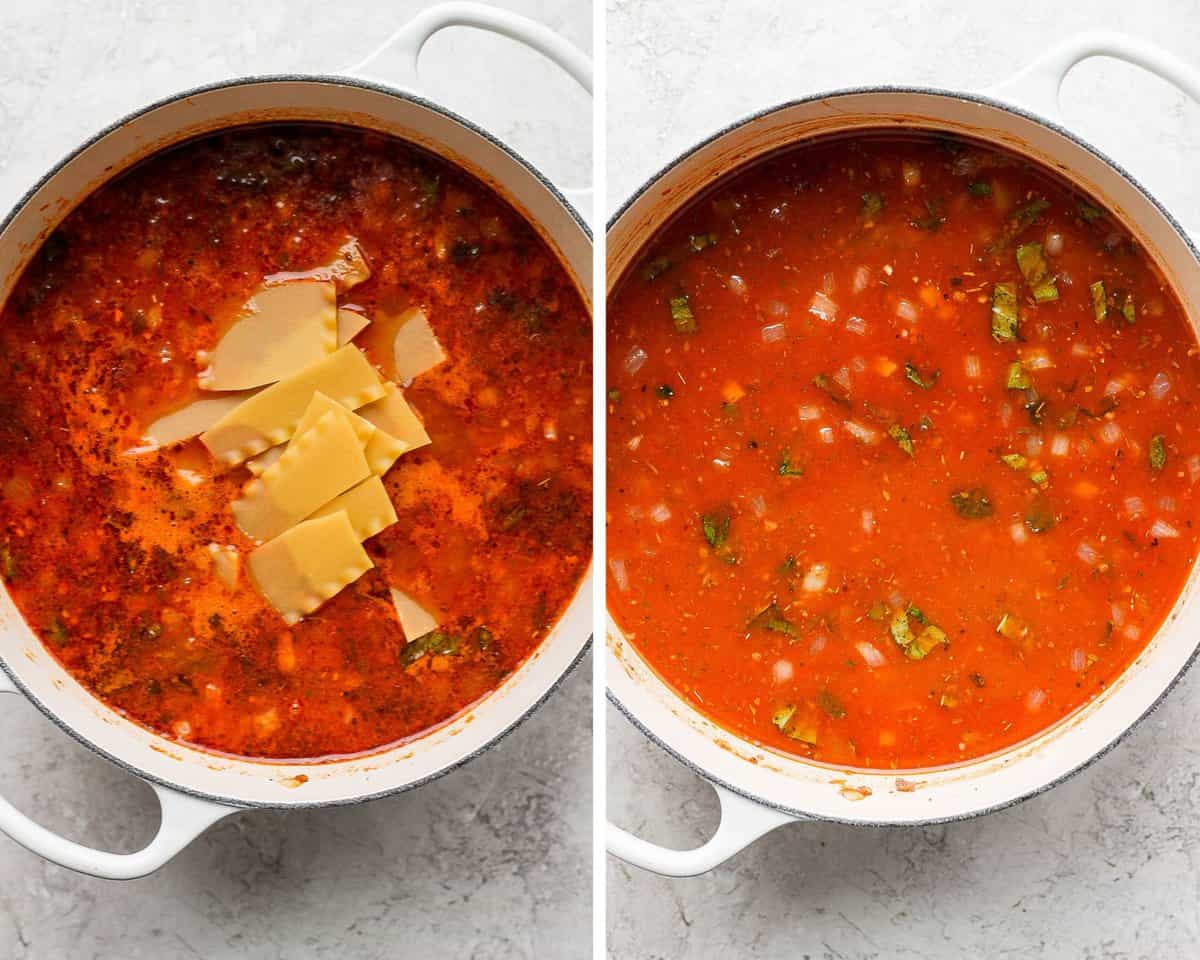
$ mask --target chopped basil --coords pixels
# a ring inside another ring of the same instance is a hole
[[[1085,222],[1090,223],[1100,218],[1104,215],[1102,210],[1082,201],[1078,203],[1078,211],[1079,215]]]
[[[1032,533],[1043,533],[1054,527],[1057,521],[1055,513],[1047,498],[1039,492],[1034,498],[1027,508],[1024,519],[1025,524]]]
[[[965,519],[981,519],[993,515],[993,506],[985,490],[979,487],[973,487],[956,491],[950,495],[951,502],[959,516]]]
[[[666,256],[659,256],[649,261],[646,265],[643,271],[644,278],[648,281],[654,280],[671,268],[672,262],[670,258]]]
[[[1025,469],[1028,463],[1027,458],[1023,455],[1018,453],[1002,454],[1000,458],[1006,465],[1015,470],[1020,471]]]
[[[1035,222],[1050,205],[1047,200],[1040,198],[1018,209],[1011,220],[1014,237]]]
[[[773,603],[752,618],[749,624],[751,628],[764,629],[771,632],[780,633],[792,638],[798,637],[800,632],[796,625],[784,617],[777,604]]]
[[[939,205],[935,201],[926,200],[924,205],[926,210],[926,216],[909,219],[909,224],[915,228],[932,232],[936,232],[945,221]]]
[[[1006,388],[1012,390],[1026,390],[1032,388],[1032,381],[1028,373],[1023,367],[1020,361],[1016,361],[1008,365],[1006,379]]]
[[[818,695],[817,703],[820,708],[825,714],[834,719],[842,719],[846,717],[847,713],[842,701],[833,694],[827,689],[823,689]]]
[[[608,398],[609,402],[615,404],[619,402],[621,398],[620,390],[613,388],[608,390]]]
[[[690,302],[687,294],[681,294],[670,299],[670,311],[676,331],[682,333],[696,333],[698,326],[695,317],[690,307]]]
[[[1136,324],[1136,308],[1131,294],[1127,294],[1122,305],[1121,310],[1122,316],[1128,325],[1132,325]]]
[[[844,391],[839,385],[826,375],[822,373],[815,376],[812,382],[820,390],[828,395],[830,399],[839,404],[845,406],[850,406],[849,398]]]
[[[1101,323],[1105,321],[1107,317],[1107,299],[1105,287],[1103,281],[1096,281],[1089,285],[1089,290],[1095,319],[1097,323]]]
[[[940,370],[935,370],[929,375],[922,375],[918,368],[910,362],[905,362],[905,376],[908,381],[923,389],[927,390],[932,388],[940,377]]]
[[[1058,300],[1059,293],[1054,280],[1050,275],[1049,268],[1040,243],[1030,243],[1019,246],[1016,253],[1017,262],[1022,275],[1032,291],[1036,302],[1048,302]]]
[[[915,454],[915,449],[913,441],[908,431],[901,425],[897,423],[893,423],[888,428],[888,435],[894,440],[901,450],[912,458]]]
[[[1011,342],[1019,339],[1019,326],[1020,318],[1015,286],[1011,283],[996,283],[993,289],[991,312],[991,330],[993,338],[998,342]]]
[[[967,188],[969,193],[973,196],[983,198],[992,197],[993,191],[990,182],[986,181],[976,181],[969,184]]]
[[[1156,434],[1151,439],[1149,449],[1149,462],[1152,470],[1156,472],[1162,471],[1166,464],[1167,458],[1167,452],[1165,444],[1165,437],[1160,434]]]
[[[726,508],[709,513],[705,513],[701,517],[702,530],[706,541],[715,549],[721,548],[726,542],[728,538],[732,518],[731,514]]]
[[[674,396],[674,389],[668,384],[662,384],[657,389],[657,393],[659,397],[665,400],[671,400]]]
[[[882,197],[878,193],[869,192],[862,194],[861,198],[862,202],[861,215],[864,219],[870,219],[878,215],[882,210],[884,205]]]
[[[804,472],[803,467],[795,464],[791,460],[789,451],[786,449],[782,451],[780,461],[776,472],[781,476],[790,476],[794,477],[803,476]]]
[[[939,646],[946,645],[948,638],[944,631],[937,626],[929,622],[918,608],[910,607],[895,613],[889,625],[889,631],[893,639],[911,660],[921,660]],[[915,620],[921,628],[919,632],[914,633],[909,619]]]

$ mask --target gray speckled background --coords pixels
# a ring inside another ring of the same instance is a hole
[[[616,958],[776,958],[826,960],[860,958],[1054,958],[1123,960],[1195,957],[1200,933],[1200,757],[1193,732],[1200,709],[1200,675],[1193,673],[1158,712],[1106,758],[1060,788],[1008,811],[966,823],[918,829],[871,830],[819,824],[792,825],[769,835],[731,862],[702,878],[672,882],[609,860],[609,956]],[[854,0],[806,0],[802,3],[608,0],[608,201],[614,207],[661,165],[703,136],[758,107],[822,89],[875,82],[919,83],[969,89],[996,83],[1054,39],[1080,29],[1117,28],[1150,39],[1200,66],[1200,8],[1184,0],[1091,0],[1087,3]],[[1123,64],[1096,59],[1075,70],[1064,85],[1063,100],[1074,127],[1135,172],[1186,223],[1200,226],[1200,180],[1194,174],[1200,138],[1200,109],[1162,82]],[[610,707],[609,730],[609,813],[616,821],[652,840],[681,847],[697,845],[712,832],[717,806],[708,787],[640,735]]]
[[[464,957],[479,960],[590,957],[590,657],[537,714],[483,758],[419,791],[357,807],[294,813],[254,812],[219,824],[153,878],[122,884],[101,882],[52,867],[0,836],[0,956],[8,960],[231,958],[388,958],[404,956]],[[248,73],[337,71],[358,60],[423,4],[406,0],[156,2],[133,0],[61,0],[45,3],[0,2],[0,204],[5,210],[63,153],[123,113],[188,86]],[[583,182],[590,168],[589,100],[576,86],[537,56],[499,38],[459,29],[437,36],[427,47],[420,66],[428,94],[498,133],[559,182]],[[158,813],[149,790],[66,738],[30,706],[9,696],[0,703],[0,783],[7,799],[75,839],[117,850],[133,850],[153,835]],[[500,4],[546,21],[586,51],[591,49],[591,8],[587,0],[511,0]]]

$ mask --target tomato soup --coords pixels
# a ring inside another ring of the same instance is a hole
[[[774,749],[837,765],[877,769],[921,768],[978,757],[1022,741],[1066,716],[1113,683],[1161,625],[1180,593],[1196,555],[1200,468],[1200,360],[1185,312],[1153,263],[1116,217],[1063,181],[1013,154],[972,142],[871,132],[794,148],[738,173],[691,203],[653,239],[610,297],[608,344],[608,596],[611,612],[632,643],[679,696],[726,728]]]
[[[89,196],[46,241],[0,314],[0,573],[24,617],[67,670],[104,703],[163,736],[229,754],[267,758],[315,758],[369,751],[428,732],[494,689],[532,653],[573,597],[590,557],[590,316],[567,271],[530,225],[486,186],[428,153],[387,137],[333,126],[248,127],[197,140],[152,157]],[[372,371],[395,382],[431,442],[401,457],[382,478],[396,521],[364,544],[367,571],[301,621],[290,626],[236,565],[256,550],[230,510],[252,479],[246,467],[221,465],[197,439],[147,449],[146,425],[201,396],[197,374],[240,308],[267,277],[300,275],[333,258],[349,238],[369,266],[369,278],[338,297],[338,306],[362,315],[354,339]],[[435,366],[407,379],[395,367],[391,319],[419,307],[440,350]],[[398,588],[437,629],[406,637],[392,593]]]

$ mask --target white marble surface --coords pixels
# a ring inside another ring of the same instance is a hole
[[[922,829],[867,830],[814,823],[783,828],[706,877],[678,882],[658,878],[610,860],[608,870],[609,957],[618,958],[787,958],[791,960],[1030,958],[1129,960],[1194,957],[1200,934],[1200,756],[1192,731],[1200,714],[1200,675],[1193,673],[1137,732],[1095,766],[1046,795],[982,820]],[[802,3],[608,0],[608,201],[613,207],[657,169],[696,140],[760,107],[823,89],[876,82],[917,83],[971,90],[997,82],[1053,39],[1081,29],[1118,28],[1151,39],[1200,67],[1200,8],[1184,0],[1091,0],[1087,3],[854,0],[806,0]],[[1200,109],[1161,82],[1123,64],[1092,60],[1068,77],[1062,98],[1076,128],[1138,174],[1187,223],[1200,225],[1200,182],[1193,174],[1200,138]],[[608,804],[616,821],[658,842],[691,847],[710,835],[717,809],[710,790],[610,710]]]
[[[480,960],[590,957],[590,657],[535,716],[481,759],[419,791],[355,807],[287,814],[260,812],[239,816],[213,829],[153,878],[122,884],[99,882],[49,865],[0,836],[0,955],[7,960],[125,960],[325,958],[462,957]],[[67,150],[123,113],[192,85],[250,73],[336,71],[356,61],[423,4],[406,0],[341,0],[336,4],[299,0],[175,2],[80,0],[22,3],[5,1],[0,11],[0,204],[5,209]],[[458,29],[433,39],[421,61],[422,76],[430,95],[502,135],[558,181],[580,182],[590,170],[588,100],[573,84],[537,56],[498,38]],[[7,698],[0,705],[0,781],[5,796],[49,826],[80,840],[118,850],[132,850],[152,836],[158,816],[149,790],[61,735],[29,705]],[[499,3],[543,20],[588,51],[591,47],[591,8],[587,0],[511,0]]]

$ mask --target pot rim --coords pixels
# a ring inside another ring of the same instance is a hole
[[[1010,113],[1052,131],[1097,158],[1142,195],[1166,221],[1184,243],[1191,256],[1200,265],[1200,252],[1188,231],[1142,183],[1108,155],[1077,134],[1057,122],[1026,109],[987,95],[927,86],[885,84],[838,88],[785,101],[756,111],[728,124],[676,155],[644,181],[614,212],[604,226],[609,233],[629,209],[671,171],[700,151],[747,124],[799,106],[843,97],[879,94],[906,94],[946,98],[968,102]],[[1156,711],[1200,657],[1200,636],[1186,662],[1140,715],[1130,721],[1116,737],[1074,766],[1050,780],[1012,798],[960,814],[897,820],[878,820],[847,818],[812,813],[762,798],[746,788],[717,776],[672,747],[640,720],[635,711],[607,687],[606,698],[639,731],[676,760],[706,780],[752,802],[802,820],[814,820],[866,827],[913,827],[964,821],[1006,809],[1051,790],[1083,771],[1123,742],[1149,715]],[[755,162],[774,151],[767,151],[721,174],[722,178]],[[671,694],[691,709],[668,683],[662,683]],[[680,210],[701,191],[695,191],[671,213]],[[721,727],[730,737],[750,743],[741,736]],[[1022,747],[1028,739],[1005,750]],[[964,768],[975,760],[953,766]]]
[[[458,123],[504,153],[531,175],[566,211],[591,244],[595,242],[591,228],[563,193],[534,165],[489,131],[451,110],[415,92],[364,79],[333,74],[292,74],[249,75],[212,82],[161,97],[116,119],[66,153],[20,196],[0,222],[0,237],[33,197],[71,162],[101,140],[152,111],[201,94],[238,87],[283,82],[294,82],[354,87],[406,100]],[[302,809],[353,805],[408,792],[457,770],[504,740],[547,701],[574,672],[591,648],[594,635],[590,632],[563,671],[536,699],[478,748],[420,779],[379,791],[334,800],[302,801],[287,804],[285,809]],[[139,779],[182,794],[237,809],[281,809],[285,806],[274,802],[241,800],[188,787],[148,772],[105,749],[63,720],[28,688],[0,654],[0,670],[19,692],[59,729],[81,745]],[[587,578],[586,572],[572,597],[571,604],[578,601]],[[149,155],[154,155],[195,137],[189,136],[178,142],[161,146]],[[364,754],[368,756],[384,756],[392,747]],[[420,743],[420,735],[402,745],[409,748]],[[263,767],[274,766],[276,761],[259,760]],[[188,748],[201,755],[209,753],[201,748]],[[518,215],[528,219],[529,213],[518,209]],[[156,738],[166,740],[154,731],[148,731]],[[238,758],[254,764],[256,758]],[[478,701],[486,701],[494,690]],[[529,662],[527,658],[517,669]]]

